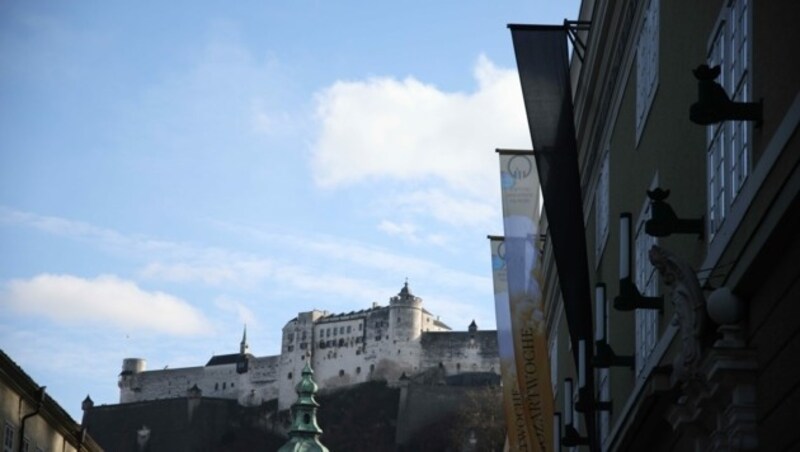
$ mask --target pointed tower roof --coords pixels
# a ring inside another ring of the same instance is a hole
[[[296,386],[298,397],[297,401],[292,407],[292,413],[294,418],[289,435],[289,440],[277,452],[330,452],[319,440],[319,435],[323,432],[316,421],[316,411],[319,406],[314,397],[318,387],[313,378],[313,371],[307,361],[300,381]]]
[[[247,342],[247,333],[246,324],[244,325],[242,341],[240,343],[240,354],[245,354],[249,352],[249,346]]]

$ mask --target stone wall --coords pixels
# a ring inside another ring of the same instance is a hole
[[[421,341],[422,356],[420,365],[424,369],[436,367],[443,368],[447,375],[451,375],[466,372],[488,372],[499,373],[499,357],[496,331],[476,331],[475,333],[463,332],[427,332],[422,334]]]

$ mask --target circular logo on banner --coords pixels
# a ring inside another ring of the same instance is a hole
[[[529,157],[525,155],[515,155],[507,162],[507,172],[516,180],[522,179],[529,176],[533,168],[533,165]]]
[[[493,271],[497,271],[501,270],[505,267],[505,263],[504,259],[503,259],[498,256],[493,256],[492,261],[492,265]]]
[[[498,271],[503,269],[506,265],[505,260],[505,243],[501,241],[498,246],[496,255],[492,257],[492,267],[494,271]]]

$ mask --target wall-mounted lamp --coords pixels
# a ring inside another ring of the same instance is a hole
[[[600,402],[595,400],[593,388],[586,387],[586,377],[588,370],[586,355],[587,341],[583,339],[579,340],[578,381],[579,395],[578,400],[575,404],[575,409],[580,412],[584,413],[599,410],[611,411],[611,402]]]
[[[665,200],[670,195],[670,190],[664,190],[657,188],[652,191],[646,191],[647,195],[651,201],[651,218],[645,222],[645,232],[649,235],[656,237],[663,237],[668,236],[674,233],[696,233],[702,240],[704,232],[704,216],[697,219],[684,219],[678,218],[672,207]]]
[[[592,360],[593,367],[598,368],[621,367],[629,367],[634,368],[635,363],[635,359],[633,355],[627,356],[618,356],[609,345],[607,339],[607,312],[605,292],[607,286],[603,283],[597,283],[595,289],[595,340],[596,352]]]
[[[720,66],[710,67],[704,64],[694,69],[693,73],[698,82],[698,101],[690,106],[689,116],[691,121],[700,125],[708,125],[730,120],[755,121],[756,127],[760,127],[763,120],[763,102],[732,102],[724,89],[720,84],[714,81],[719,75],[721,71]]]
[[[573,399],[573,383],[572,379],[568,378],[564,380],[564,435],[562,438],[561,444],[566,447],[572,447],[589,444],[589,437],[581,436],[573,424],[573,412],[574,408]]]
[[[655,309],[663,311],[664,300],[662,296],[654,297],[643,296],[633,282],[631,275],[631,214],[627,212],[620,214],[620,242],[619,273],[620,277],[619,294],[614,301],[614,308],[623,311],[628,311],[636,309]]]

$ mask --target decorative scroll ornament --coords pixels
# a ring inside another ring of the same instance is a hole
[[[658,270],[666,285],[672,288],[671,299],[676,315],[673,322],[679,329],[681,340],[681,348],[673,363],[673,378],[677,381],[687,381],[696,375],[701,363],[701,337],[705,322],[705,301],[700,284],[692,268],[684,261],[665,249],[654,245],[649,252],[649,258],[654,267]]]

